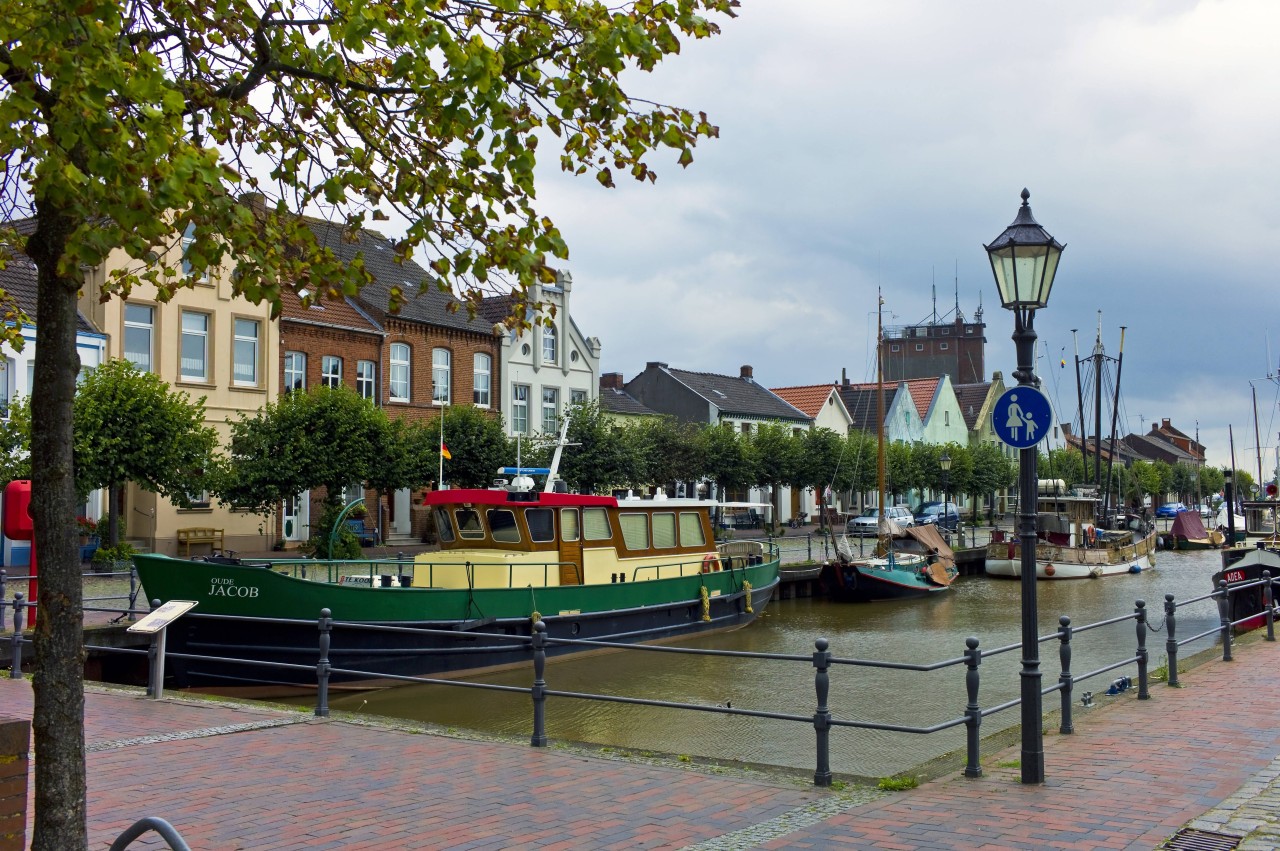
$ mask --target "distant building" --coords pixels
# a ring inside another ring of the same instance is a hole
[[[649,416],[660,416],[659,412],[646,406],[625,390],[622,373],[605,373],[600,377],[599,390],[599,402],[601,411],[616,420],[626,422]]]
[[[948,375],[954,385],[974,384],[985,380],[985,325],[982,320],[983,312],[979,306],[972,322],[966,322],[958,310],[953,322],[890,327],[884,329],[881,356],[886,382],[935,377]]]

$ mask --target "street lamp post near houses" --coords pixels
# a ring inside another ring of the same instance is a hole
[[[942,473],[943,481],[943,509],[941,515],[943,519],[944,529],[949,535],[950,530],[947,527],[947,522],[949,518],[949,508],[950,504],[949,495],[949,478],[952,465],[952,458],[945,449],[939,459],[939,466]]]
[[[1024,188],[1021,193],[1022,204],[1014,221],[990,244],[984,246],[989,258],[1003,307],[1015,313],[1015,328],[1012,338],[1016,347],[1017,368],[1013,374],[1019,385],[1038,389],[1040,383],[1034,367],[1035,311],[1046,306],[1064,245],[1059,243],[1036,222],[1029,206],[1029,192]],[[1020,449],[1018,518],[1021,555],[1020,575],[1022,611],[1021,730],[1021,778],[1023,784],[1038,784],[1044,782],[1044,759],[1042,729],[1041,673],[1039,666],[1036,548],[1036,505],[1038,490],[1038,448],[1034,446]]]

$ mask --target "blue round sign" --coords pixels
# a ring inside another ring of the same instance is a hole
[[[1013,448],[1023,449],[1032,447],[1044,439],[1050,429],[1052,418],[1051,406],[1046,396],[1036,388],[1025,386],[1016,386],[1006,391],[997,401],[992,410],[992,425],[994,433],[1000,441]]]

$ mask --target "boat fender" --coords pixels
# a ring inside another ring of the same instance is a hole
[[[701,570],[702,573],[707,573],[713,570],[720,570],[719,556],[713,553],[708,553],[703,560]]]
[[[1090,569],[1090,578],[1100,578],[1103,574],[1102,567],[1094,567]]]
[[[1051,562],[1044,567],[1044,572],[1046,576],[1051,577],[1055,575],[1056,571],[1055,567]]]
[[[1132,563],[1129,568],[1129,572],[1135,574],[1140,573],[1142,569],[1140,564],[1136,563]]]

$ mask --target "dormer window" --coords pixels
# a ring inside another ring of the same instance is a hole
[[[554,327],[544,327],[542,330],[542,358],[544,363],[552,365],[557,364],[557,342],[556,333]]]

